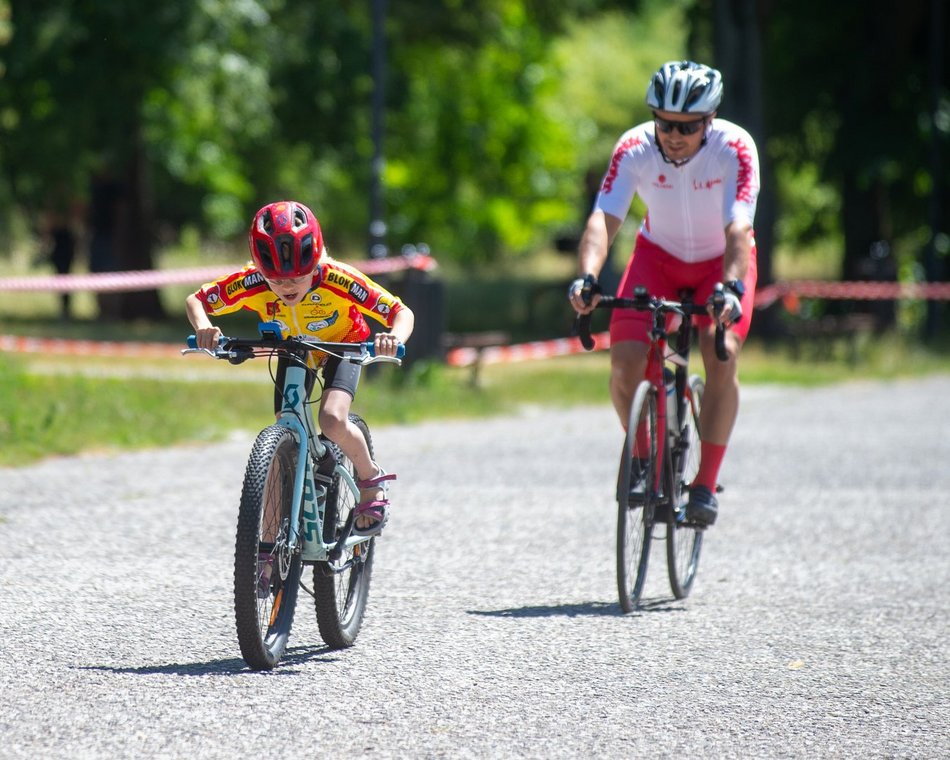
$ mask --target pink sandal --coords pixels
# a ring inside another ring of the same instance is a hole
[[[384,492],[383,499],[374,499],[360,502],[355,509],[355,517],[365,516],[375,520],[372,524],[365,528],[360,529],[354,525],[352,531],[355,535],[364,536],[373,536],[379,534],[388,520],[389,514],[388,508],[390,503],[386,495],[388,481],[397,479],[396,475],[387,473],[377,465],[380,474],[370,479],[356,481],[356,485],[362,490],[372,488],[381,488]]]

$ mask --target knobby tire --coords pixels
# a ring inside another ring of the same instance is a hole
[[[362,625],[369,593],[375,545],[375,538],[344,551],[337,563],[320,562],[315,565],[313,579],[316,614],[320,636],[331,649],[340,649],[352,646]],[[324,541],[328,543],[335,541],[355,502],[352,492],[339,474],[335,474],[328,491],[324,524]],[[354,413],[349,418],[365,438],[372,460],[374,456],[371,434],[365,422]],[[327,442],[340,464],[355,477],[353,464],[334,444]],[[337,570],[352,560],[352,565],[341,572]]]
[[[291,505],[298,452],[297,441],[287,428],[272,424],[258,435],[247,463],[240,503],[235,548],[234,581],[235,619],[240,650],[246,663],[254,670],[268,670],[274,668],[285,651],[293,622],[301,572],[300,553],[291,554],[287,546],[290,525]],[[274,559],[264,562],[261,555],[271,555]],[[260,581],[263,572],[270,580]]]

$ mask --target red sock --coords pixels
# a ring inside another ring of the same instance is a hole
[[[698,485],[705,486],[715,493],[718,475],[726,450],[727,446],[701,441],[701,457],[699,470],[692,485]]]

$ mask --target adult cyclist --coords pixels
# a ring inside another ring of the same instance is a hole
[[[757,274],[753,223],[759,188],[759,167],[756,147],[750,135],[738,125],[716,117],[723,90],[721,72],[693,61],[665,62],[650,80],[645,97],[654,118],[629,130],[618,140],[578,247],[578,278],[569,286],[569,301],[578,313],[589,313],[600,298],[596,282],[610,247],[628,212],[635,193],[647,207],[632,254],[621,280],[617,295],[631,297],[634,286],[643,284],[651,294],[674,299],[684,287],[692,289],[697,302],[708,300],[717,284],[723,284],[725,304],[719,313],[696,318],[706,379],[700,425],[702,435],[700,468],[690,488],[686,519],[698,525],[713,525],[718,513],[716,482],[739,408],[738,354],[749,329]],[[645,373],[650,315],[636,310],[615,310],[610,320],[611,356],[610,394],[622,425],[626,424],[634,391]],[[727,361],[721,363],[715,356],[713,318],[726,325]]]

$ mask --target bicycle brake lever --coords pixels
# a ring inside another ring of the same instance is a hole
[[[572,334],[579,337],[581,343],[585,350],[589,351],[594,348],[594,341],[591,335],[591,331],[590,327],[591,321],[591,314],[576,314],[572,329]]]
[[[715,351],[717,358],[721,361],[727,361],[729,357],[728,352],[725,346],[725,328],[717,319],[716,323],[715,342]],[[709,299],[709,301],[713,307],[714,316],[719,317],[725,304],[725,296],[722,283],[717,283]]]

